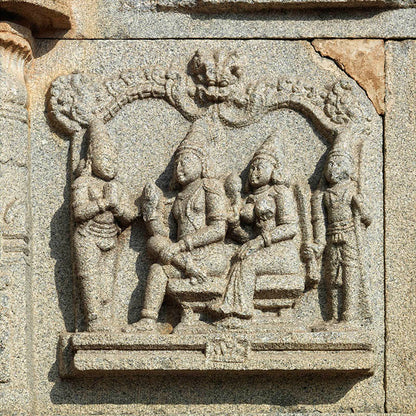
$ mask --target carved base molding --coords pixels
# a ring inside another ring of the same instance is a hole
[[[65,333],[61,335],[58,352],[59,356],[61,377],[94,376],[127,374],[180,372],[216,372],[221,373],[234,372],[267,373],[287,372],[320,373],[336,373],[373,374],[374,353],[371,341],[366,333],[357,330],[333,332],[283,332],[275,334],[223,331],[219,331],[206,334],[179,334],[161,335],[133,333]]]

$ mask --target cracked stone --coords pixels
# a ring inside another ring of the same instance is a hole
[[[323,56],[333,59],[341,69],[342,69],[358,83],[365,91],[379,114],[384,114],[385,108],[385,76],[384,67],[385,57],[383,40],[361,39],[333,39],[327,40],[321,39],[317,39],[312,42],[314,49]]]

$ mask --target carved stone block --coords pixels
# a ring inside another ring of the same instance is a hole
[[[414,172],[414,48],[416,8],[408,0],[93,0],[0,0],[0,42],[0,413],[22,415],[197,415],[352,414],[379,414],[414,411],[414,311]]]
[[[58,77],[51,83],[48,116],[61,137],[70,141],[69,166],[73,231],[74,287],[77,320],[68,326],[78,329],[61,334],[58,346],[59,375],[64,378],[157,374],[310,374],[348,375],[382,391],[382,290],[383,274],[381,230],[382,226],[381,125],[372,103],[354,82],[304,42],[187,42],[175,47],[165,41],[167,56],[159,56],[156,64],[144,66],[140,51],[144,44],[138,41],[128,53],[136,54],[137,68],[121,71],[113,54],[115,72],[100,74],[83,70]],[[146,61],[154,62],[158,49],[146,46]],[[102,42],[99,54],[114,53],[113,47]],[[302,73],[314,74],[304,83]]]
[[[371,341],[359,332],[308,333],[306,332],[273,334],[269,331],[260,337],[252,333],[236,332],[229,333],[163,336],[159,335],[109,334],[104,335],[83,333],[62,335],[60,339],[60,369],[62,377],[80,377],[101,375],[105,372],[112,375],[158,373],[197,373],[201,372],[230,374],[243,372],[258,373],[296,373],[319,373],[367,375],[374,372],[374,355]]]
[[[20,21],[29,22],[29,26],[38,32],[50,32],[55,29],[67,29],[71,28],[70,17],[71,14],[69,0],[0,0],[0,7],[2,11],[13,14]]]

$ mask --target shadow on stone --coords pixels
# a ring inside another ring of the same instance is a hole
[[[54,270],[55,284],[57,292],[59,305],[65,325],[65,329],[69,332],[75,331],[75,319],[73,294],[74,288],[71,260],[70,213],[70,179],[71,171],[69,157],[67,163],[67,176],[66,185],[63,194],[63,203],[51,220],[50,227],[51,232],[49,245],[51,257],[56,261]]]
[[[348,393],[353,386],[365,377],[359,376],[332,375],[326,374],[316,375],[269,376],[252,375],[246,374],[217,376],[213,375],[195,376],[177,375],[125,377],[121,378],[109,378],[60,381],[55,384],[50,394],[52,404],[148,404],[154,405],[161,404],[182,405],[199,404],[203,405],[212,404],[245,404],[285,406],[293,406],[292,410],[301,409],[303,405],[314,405],[335,403]]]

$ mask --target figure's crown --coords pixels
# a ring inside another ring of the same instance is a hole
[[[270,135],[256,151],[254,155],[253,159],[262,157],[270,160],[274,163],[279,163],[283,160],[284,154],[283,147],[279,137],[275,131],[274,133]]]

